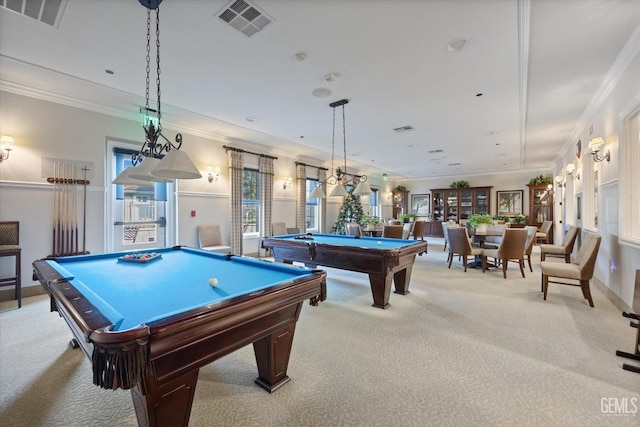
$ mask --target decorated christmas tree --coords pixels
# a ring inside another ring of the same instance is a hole
[[[358,198],[349,192],[349,196],[345,197],[341,208],[338,215],[337,220],[332,229],[332,233],[343,235],[345,234],[345,224],[351,222],[359,222],[363,214],[362,206]]]

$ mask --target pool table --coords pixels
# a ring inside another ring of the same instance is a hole
[[[315,306],[326,297],[326,272],[177,246],[143,251],[156,254],[149,259],[133,258],[129,252],[65,257],[33,261],[34,276],[50,295],[52,307],[65,319],[75,338],[92,362],[94,384],[107,389],[131,389],[138,422],[142,426],[179,426],[188,424],[199,368],[252,342],[259,374],[256,383],[271,393],[290,380],[286,373],[297,320],[306,298]]]
[[[283,263],[302,262],[307,266],[314,268],[319,265],[358,272],[367,273],[369,277],[374,307],[385,309],[390,306],[389,301],[391,282],[395,283],[395,293],[402,294],[408,294],[411,273],[416,254],[421,254],[427,251],[427,241],[422,241],[354,236],[321,234],[308,234],[275,236],[263,238],[262,246],[271,250],[275,260]]]

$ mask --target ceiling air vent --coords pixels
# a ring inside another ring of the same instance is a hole
[[[220,19],[248,37],[252,36],[266,27],[273,19],[267,15],[256,6],[245,0],[236,0],[226,6],[217,14]]]
[[[412,126],[408,125],[406,126],[399,127],[394,129],[394,131],[398,133],[402,133],[414,130],[414,129]]]
[[[445,151],[441,149],[436,149],[434,150],[430,150],[429,149],[428,154],[432,154],[441,153]]]
[[[43,0],[39,1],[27,0],[0,0],[0,7],[7,9],[30,18],[32,18],[49,25],[58,28],[63,13],[67,3],[67,0]]]

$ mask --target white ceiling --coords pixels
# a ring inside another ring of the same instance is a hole
[[[527,169],[547,171],[558,152],[582,130],[584,115],[601,86],[610,82],[610,70],[633,33],[640,31],[640,0],[251,0],[274,20],[262,31],[249,38],[216,18],[231,2],[223,0],[164,0],[161,5],[161,96],[164,127],[214,137],[225,142],[265,146],[271,154],[285,153],[316,164],[331,165],[332,113],[331,102],[345,98],[350,101],[345,108],[349,171],[407,179]],[[135,0],[68,0],[57,28],[0,7],[0,88],[137,120],[145,95],[146,9]],[[342,164],[341,111],[337,109],[336,166]],[[449,41],[462,37],[470,39],[466,48],[453,54],[446,50]],[[325,87],[333,93],[325,98],[313,97],[312,90]],[[411,125],[415,130],[398,134],[392,129]],[[339,78],[329,83],[323,76],[336,72]],[[155,76],[152,71],[152,108],[155,101]],[[299,51],[307,55],[303,62],[294,57]],[[0,0],[0,5],[18,0]]]

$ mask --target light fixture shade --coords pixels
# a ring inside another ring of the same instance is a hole
[[[112,182],[112,184],[136,185],[152,185],[152,182],[148,180],[143,180],[131,178],[128,174],[135,170],[135,166],[129,166],[123,170]]]
[[[309,197],[312,198],[325,198],[326,196],[320,185],[319,185],[314,188],[314,190],[310,193]]]
[[[355,189],[353,193],[354,195],[359,196],[368,195],[372,193],[372,191],[368,183],[366,182],[360,182]]]
[[[189,158],[186,153],[172,148],[158,164],[157,166],[150,171],[153,176],[172,179],[198,179],[202,177],[201,174]]]
[[[590,140],[588,147],[593,151],[599,151],[600,147],[604,144],[604,141],[602,137],[598,136]]]
[[[332,190],[329,195],[331,197],[335,197],[339,196],[340,197],[346,197],[350,195],[342,184],[337,184]]]
[[[140,164],[139,164],[127,175],[131,178],[138,180],[160,182],[170,182],[173,180],[153,175],[152,176],[151,171],[154,170],[159,164],[161,160],[153,157],[145,157]]]
[[[566,170],[568,174],[572,174],[575,170],[575,165],[572,163],[568,163],[566,167]]]

